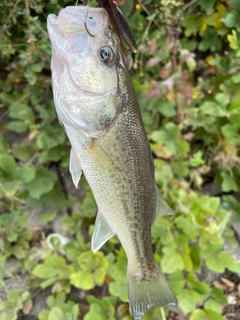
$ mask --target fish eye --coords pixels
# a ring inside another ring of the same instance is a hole
[[[112,65],[112,61],[113,63],[115,59],[115,55],[114,52],[111,47],[106,46],[106,47],[99,48],[101,49],[99,51],[101,59],[103,62],[111,67]]]

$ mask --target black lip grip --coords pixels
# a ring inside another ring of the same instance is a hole
[[[120,9],[114,4],[112,0],[97,0],[98,4],[105,9],[108,13],[112,24],[117,34],[129,47],[133,52],[137,52],[137,45],[133,34],[128,23]]]

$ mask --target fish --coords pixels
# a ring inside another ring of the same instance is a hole
[[[53,96],[57,114],[71,143],[70,161],[69,169],[76,188],[83,172],[90,186],[98,207],[94,230],[91,242],[93,252],[97,251],[112,237],[116,234],[124,249],[128,260],[127,268],[128,294],[131,315],[136,320],[141,320],[149,309],[156,306],[165,306],[172,307],[177,306],[177,300],[160,269],[154,260],[151,238],[151,227],[155,220],[161,216],[174,213],[160,194],[155,181],[153,157],[144,127],[140,109],[132,83],[129,71],[132,64],[131,54],[122,49],[119,38],[109,27],[109,15],[103,8],[94,8],[83,6],[70,6],[61,10],[58,15],[50,14],[47,19],[47,27],[52,46],[52,58],[51,63]]]

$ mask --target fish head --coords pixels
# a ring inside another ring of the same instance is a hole
[[[107,12],[102,8],[93,8],[81,6],[73,6],[61,10],[58,16],[50,14],[47,21],[48,30],[52,46],[52,59],[51,63],[52,75],[52,82],[55,106],[60,120],[64,125],[77,134],[87,141],[92,139],[101,137],[106,131],[116,117],[121,100],[127,93],[127,89],[122,78],[131,65],[131,55],[126,50],[122,50],[119,38],[115,35],[109,27],[109,18]]]

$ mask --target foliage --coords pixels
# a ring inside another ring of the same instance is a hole
[[[134,59],[134,69],[131,75],[140,104],[145,125],[154,157],[157,183],[163,195],[176,212],[175,216],[159,218],[154,224],[152,230],[155,260],[161,267],[178,298],[180,309],[192,319],[226,319],[222,313],[222,305],[227,303],[224,292],[199,276],[204,268],[219,274],[227,269],[233,272],[240,272],[240,266],[233,255],[223,248],[227,241],[233,246],[237,245],[231,226],[232,220],[238,223],[240,219],[240,210],[235,196],[240,191],[240,159],[239,155],[240,139],[240,6],[238,0],[202,0],[190,1],[176,0],[166,1],[148,0],[136,5],[126,1],[123,10],[139,43],[139,50]],[[94,199],[84,178],[80,182],[81,197],[69,194],[66,179],[70,149],[66,135],[57,120],[52,96],[49,66],[51,54],[51,48],[46,29],[46,18],[49,13],[57,14],[61,7],[73,4],[67,0],[37,0],[33,1],[1,1],[0,6],[0,15],[2,23],[0,42],[1,49],[0,94],[0,270],[0,287],[7,290],[6,279],[17,278],[18,274],[5,267],[12,256],[19,261],[21,268],[20,274],[28,277],[25,290],[10,290],[5,301],[0,302],[1,319],[17,319],[19,314],[28,312],[26,307],[36,290],[51,287],[51,293],[47,299],[47,308],[40,311],[39,320],[72,319],[130,319],[127,302],[126,264],[128,259],[115,237],[105,244],[103,252],[91,253],[90,243],[96,210]],[[32,210],[38,210],[41,221],[47,225],[55,219],[59,210],[67,212],[63,218],[64,232],[72,239],[63,247],[56,246],[51,251],[46,244],[47,229],[41,229],[41,236],[36,239],[36,230],[28,225]],[[80,310],[78,300],[70,294],[76,287],[89,307],[85,313]],[[219,185],[220,191],[213,195],[202,194],[203,186],[213,182]],[[159,319],[161,313],[157,307],[148,312],[144,319]]]

